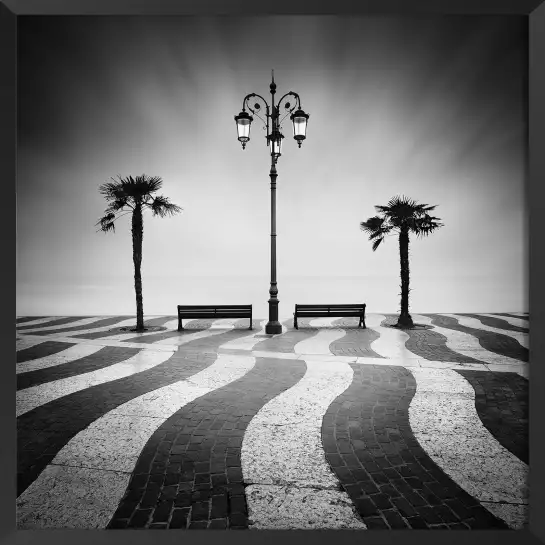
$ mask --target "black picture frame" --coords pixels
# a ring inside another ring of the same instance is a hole
[[[545,6],[542,0],[379,0],[310,0],[265,2],[234,0],[0,0],[0,163],[2,170],[3,199],[0,231],[5,258],[2,269],[1,304],[3,358],[1,363],[2,435],[1,459],[2,467],[0,526],[2,543],[44,543],[90,545],[117,543],[137,544],[142,543],[219,542],[276,543],[282,541],[323,543],[330,542],[383,544],[416,542],[420,545],[458,543],[463,542],[469,545],[545,543],[545,467],[544,426],[539,415],[545,414],[545,336],[539,333],[545,330],[545,267],[544,263],[545,245],[541,240],[541,220],[545,215],[545,149]],[[16,179],[16,40],[17,18],[29,15],[218,15],[312,14],[449,14],[527,16],[529,28],[529,138],[526,188],[528,216],[531,333],[530,338],[530,527],[528,531],[485,531],[436,533],[428,531],[324,531],[194,532],[90,531],[68,530],[15,531],[15,455],[16,427],[13,412],[15,392],[13,325],[15,313],[15,270],[9,257],[16,253],[16,194],[13,190]]]

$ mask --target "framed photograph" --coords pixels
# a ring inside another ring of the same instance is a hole
[[[429,529],[461,530],[446,540],[543,542],[540,421],[543,341],[537,333],[543,325],[543,249],[539,238],[543,165],[545,12],[541,1],[417,2],[251,5],[39,1],[3,0],[0,10],[4,113],[6,179],[15,181],[15,200],[6,199],[5,232],[13,233],[16,262],[15,292],[6,286],[5,300],[16,303],[16,374],[5,366],[4,389],[16,392],[17,432],[8,435],[15,457],[6,452],[6,485],[4,523],[12,540],[163,540],[186,539],[181,530],[225,530],[196,534],[207,539],[301,538],[355,540],[388,541],[392,529],[403,540],[435,540]],[[13,430],[12,404],[4,414],[6,430]]]

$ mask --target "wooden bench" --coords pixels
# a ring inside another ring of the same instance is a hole
[[[365,312],[366,304],[340,304],[320,305],[298,304],[295,305],[294,319],[294,328],[298,330],[297,317],[309,317],[313,318],[322,317],[359,317],[360,319],[358,326],[362,325],[366,329],[365,320]]]
[[[198,318],[202,319],[231,318],[250,318],[250,325],[249,329],[252,330],[252,304],[248,305],[178,305],[178,330],[183,330],[182,319],[194,319]]]

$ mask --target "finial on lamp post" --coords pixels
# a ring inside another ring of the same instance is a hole
[[[272,95],[274,95],[276,90],[276,85],[274,81],[274,69],[272,69],[272,81],[270,85],[270,91]]]

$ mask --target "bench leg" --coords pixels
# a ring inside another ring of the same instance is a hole
[[[361,325],[365,330],[366,326],[365,321],[363,315],[360,319],[360,321],[359,325]]]
[[[294,328],[297,329],[298,329],[297,317],[294,313]]]
[[[184,328],[183,329],[182,319],[179,319],[178,330],[179,331],[183,330]]]

